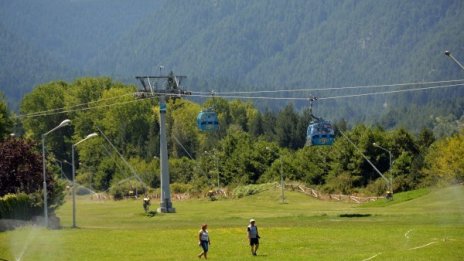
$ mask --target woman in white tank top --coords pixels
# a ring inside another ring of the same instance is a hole
[[[203,224],[201,227],[201,229],[198,234],[199,246],[201,246],[203,251],[197,256],[200,258],[203,256],[207,259],[207,254],[210,243],[209,235],[207,229],[207,224]]]

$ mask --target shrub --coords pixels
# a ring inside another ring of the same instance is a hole
[[[112,195],[114,200],[120,200],[127,197],[134,197],[137,195],[142,195],[146,193],[148,188],[143,184],[138,181],[130,180],[121,183],[117,183],[111,186],[109,190],[110,194]]]
[[[34,202],[34,197],[28,195],[24,193],[17,194],[8,194],[0,198],[0,219],[9,219],[30,220],[34,216],[38,215],[43,209],[40,205]]]
[[[172,193],[188,193],[192,191],[193,189],[193,185],[189,184],[177,183],[174,183],[170,184],[170,189]]]
[[[385,195],[387,190],[389,189],[387,184],[386,181],[381,178],[379,178],[374,181],[373,181],[366,186],[365,190],[368,194],[372,194],[378,196],[380,196]]]
[[[239,198],[256,194],[263,191],[270,189],[273,185],[273,183],[267,183],[265,184],[253,185],[239,186],[234,189],[232,193],[233,196]]]

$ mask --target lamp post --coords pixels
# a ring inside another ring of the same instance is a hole
[[[49,134],[62,127],[67,126],[71,124],[71,120],[67,119],[63,121],[57,126],[51,130],[41,135],[42,147],[43,167],[43,190],[44,196],[43,194],[44,202],[44,223],[45,227],[48,227],[48,213],[47,192],[46,171],[46,167],[45,146],[45,137]]]
[[[464,70],[464,66],[453,56],[452,55],[450,51],[446,50],[445,53],[445,55],[451,58],[460,68]]]
[[[385,151],[389,154],[389,167],[390,177],[390,181],[389,188],[391,193],[393,194],[393,186],[392,182],[393,176],[391,172],[392,162],[392,156],[391,151],[387,149],[382,147],[376,143],[374,141],[373,146],[374,146],[381,149]]]
[[[281,191],[281,198],[283,204],[284,202],[284,187],[283,170],[283,161],[281,157],[280,159],[280,175]],[[269,147],[266,147],[266,149],[270,151],[276,155],[278,155],[280,158],[280,155],[278,154]]]
[[[75,228],[76,228],[76,212],[75,193],[75,147],[79,144],[91,138],[99,135],[96,133],[92,133],[88,135],[83,139],[72,145],[72,205],[73,203],[72,210],[72,216],[73,222],[72,227]]]

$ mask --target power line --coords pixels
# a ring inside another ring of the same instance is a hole
[[[21,118],[31,118],[43,116],[47,116],[59,114],[75,112],[101,108],[110,107],[119,105],[123,105],[137,102],[143,100],[151,99],[151,97],[146,97],[148,98],[143,98],[141,99],[128,101],[116,103],[102,105],[78,109],[70,110],[64,110],[55,112],[45,111],[28,114],[23,115],[19,115],[16,117]]]
[[[67,108],[65,107],[47,110],[47,111],[38,112],[27,114],[27,116],[33,116],[37,114],[42,114],[54,112],[58,112],[68,109],[68,110],[73,108],[78,107],[89,105],[105,101],[112,100],[120,98],[127,96],[132,96],[133,94],[131,93],[123,95],[109,98],[101,99],[100,99],[96,101],[92,101],[84,103],[74,105]],[[19,116],[17,117],[22,117],[20,116]]]
[[[464,82],[459,84],[447,85],[433,86],[420,88],[406,89],[402,90],[398,90],[379,92],[374,92],[358,94],[343,95],[337,96],[322,97],[318,97],[319,100],[337,99],[342,98],[348,98],[365,96],[385,94],[389,94],[405,92],[420,91],[433,89],[446,88],[456,87],[460,86],[464,86]],[[280,97],[258,96],[249,96],[227,95],[218,95],[215,97],[219,97],[229,99],[245,99],[268,100],[308,100],[308,97]],[[189,95],[195,97],[207,97],[209,96],[203,95]]]
[[[71,110],[64,110],[64,108],[31,113],[29,114],[15,116],[19,118],[30,118],[60,114],[75,112],[108,107],[123,105],[154,98],[152,97],[146,97],[135,100],[120,102],[84,108],[80,108]],[[337,96],[319,97],[318,100],[324,100],[367,96],[378,95],[382,95],[406,92],[420,91],[443,88],[447,88],[463,86],[463,82],[458,84],[433,86],[417,88],[408,89],[377,92],[373,92],[357,94],[341,95]],[[219,95],[215,94],[215,97],[220,97],[226,99],[240,99],[263,100],[290,100],[299,101],[297,100],[305,101],[309,98],[305,97],[281,97],[259,96],[224,95]],[[210,98],[212,93],[208,92],[207,95],[195,94],[189,95],[193,97]],[[393,85],[375,85],[376,89],[377,87],[394,86],[404,86],[408,84],[395,84]],[[92,102],[84,103],[72,107],[82,106],[87,104],[91,104],[103,101],[101,100]],[[363,88],[360,86],[356,87],[347,87],[333,88],[331,89]],[[455,82],[463,80],[452,80],[446,81],[434,82],[435,83]],[[133,94],[127,94],[121,96],[110,98],[106,100],[124,97]],[[176,94],[164,94],[167,96],[171,96],[176,97]],[[375,87],[373,86],[363,86],[366,88]],[[317,90],[315,89],[305,89],[305,91],[312,90]],[[431,84],[432,82],[422,83],[425,84]],[[263,93],[258,91],[252,93]]]
[[[376,92],[360,94],[346,95],[341,96],[323,97],[317,98],[320,100],[336,99],[341,98],[348,98],[366,96],[376,95],[387,94],[400,93],[404,92],[417,91],[421,91],[433,89],[446,88],[464,86],[464,82],[459,84],[449,85],[439,86],[435,86],[420,88],[409,89],[401,90],[396,90],[385,92]]]
[[[296,92],[319,91],[331,91],[336,90],[359,89],[373,88],[394,87],[398,87],[412,85],[410,86],[418,85],[441,84],[447,83],[460,82],[464,81],[464,79],[458,79],[456,80],[439,81],[429,82],[403,83],[395,84],[371,85],[349,86],[340,87],[320,88],[293,89],[270,90],[262,91],[249,91],[227,92],[217,92],[214,94],[221,95],[240,94],[263,93],[268,93],[291,92]],[[207,92],[192,92],[192,94],[207,94]]]

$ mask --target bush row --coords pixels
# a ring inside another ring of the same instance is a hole
[[[24,193],[20,193],[16,194],[7,194],[0,198],[0,219],[8,219],[27,220],[31,220],[35,216],[40,215],[41,211],[43,211],[43,208],[35,203],[35,194],[28,195]]]

